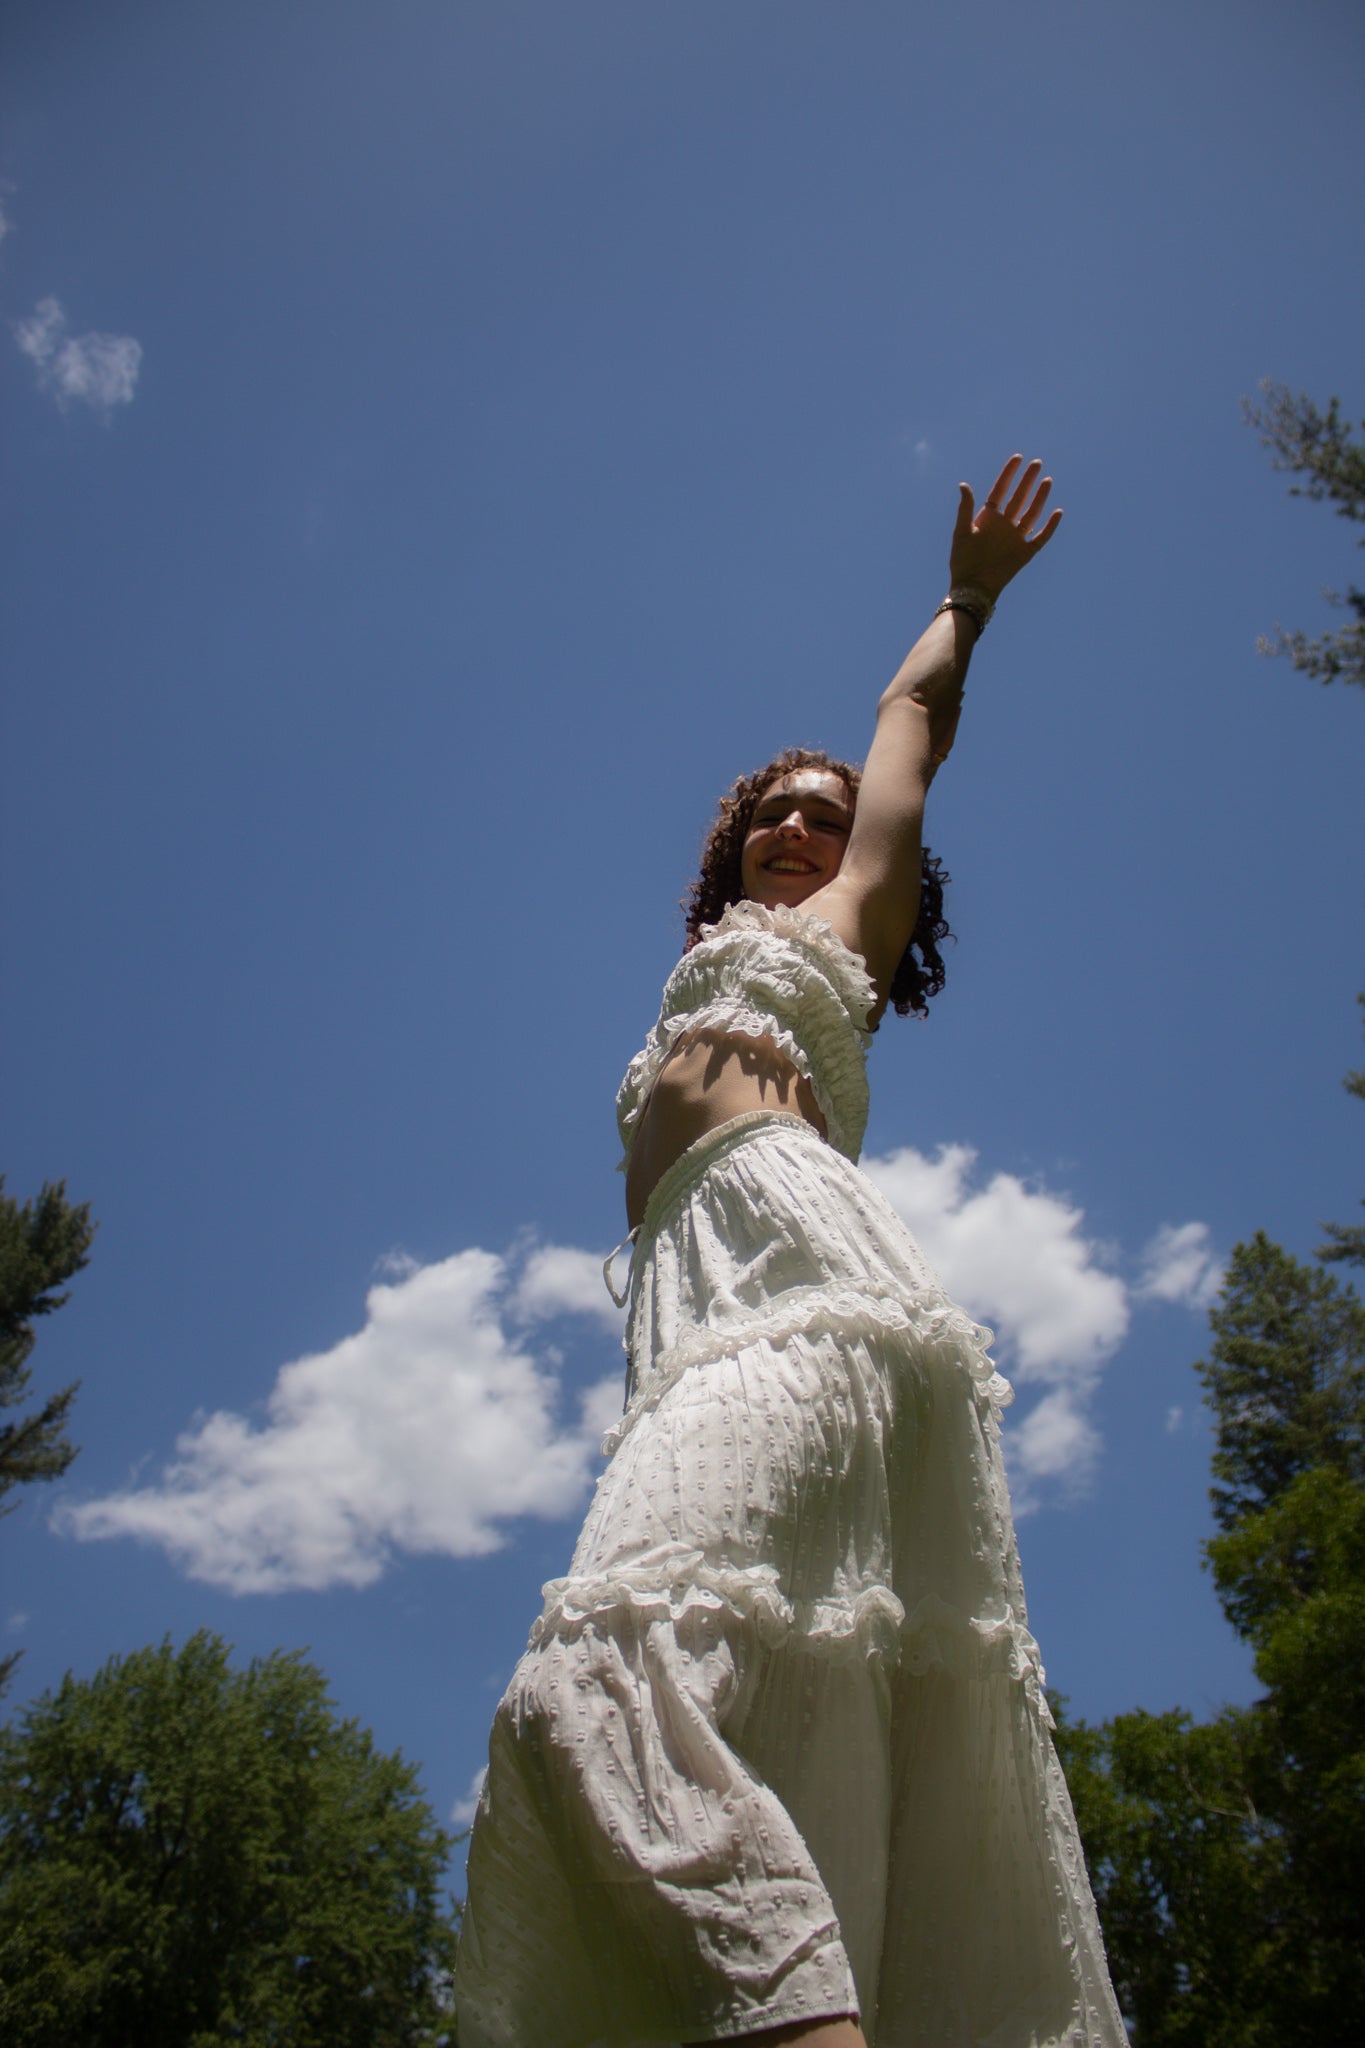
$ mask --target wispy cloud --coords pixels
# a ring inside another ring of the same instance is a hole
[[[899,436],[900,445],[906,452],[916,472],[921,475],[927,472],[932,462],[933,450],[931,443],[926,437],[915,435],[912,430],[903,430]]]
[[[66,313],[55,297],[42,299],[28,318],[17,322],[13,330],[18,347],[35,365],[40,386],[53,394],[59,405],[83,404],[107,418],[115,406],[131,403],[135,392],[143,353],[141,345],[133,336],[92,332],[76,336],[68,335]]]
[[[566,1415],[556,1353],[537,1357],[526,1340],[525,1318],[563,1306],[550,1281],[575,1267],[558,1265],[551,1246],[518,1277],[507,1260],[475,1248],[371,1288],[364,1327],[329,1350],[282,1367],[260,1425],[228,1410],[202,1417],[181,1437],[159,1481],[54,1511],[54,1524],[85,1540],[130,1535],[162,1547],[189,1576],[239,1593],[371,1584],[395,1551],[477,1556],[501,1547],[508,1519],[525,1515],[559,1519],[578,1507],[587,1491],[602,1435],[620,1409],[621,1372],[616,1366]]]
[[[1177,1225],[1161,1225],[1145,1248],[1136,1292],[1140,1298],[1182,1304],[1201,1311],[1210,1307],[1224,1283],[1224,1267],[1211,1247],[1207,1225],[1198,1221]]]

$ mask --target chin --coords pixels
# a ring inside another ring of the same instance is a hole
[[[822,885],[820,876],[784,878],[775,885],[772,878],[768,878],[761,891],[752,895],[750,899],[760,903],[765,907],[798,907],[818,890]]]

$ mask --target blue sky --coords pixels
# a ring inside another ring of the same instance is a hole
[[[974,666],[959,746],[933,792],[929,837],[953,871],[951,984],[926,1025],[887,1023],[873,1052],[869,1162],[969,1307],[1000,1331],[1026,1575],[1050,1677],[1087,1715],[1249,1698],[1254,1681],[1200,1571],[1209,1445],[1193,1373],[1220,1257],[1259,1226],[1303,1254],[1360,1195],[1360,1122],[1339,1081],[1358,1057],[1361,703],[1256,655],[1259,632],[1332,622],[1320,590],[1352,575],[1351,530],[1287,494],[1237,404],[1266,375],[1365,413],[1359,92],[1365,24],[1350,5],[783,5],[84,4],[11,0],[2,73],[0,392],[5,411],[4,1168],[17,1195],[61,1174],[101,1219],[93,1263],[34,1354],[42,1389],[79,1375],[78,1462],[5,1522],[3,1647],[25,1647],[14,1703],[115,1653],[208,1624],[248,1653],[309,1645],[344,1708],[416,1759],[442,1816],[464,1800],[544,1578],[565,1566],[622,1359],[595,1267],[623,1230],[611,1099],[681,942],[677,910],[712,802],[731,778],[792,739],[862,754],[876,696],[941,595],[957,479],[985,486],[1012,449],[1044,456],[1067,514],[1055,544],[1002,604]]]

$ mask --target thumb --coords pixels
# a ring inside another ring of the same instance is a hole
[[[954,530],[954,541],[965,538],[972,530],[975,510],[974,495],[969,484],[964,482],[959,485],[960,494]]]

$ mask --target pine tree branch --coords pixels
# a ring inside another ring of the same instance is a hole
[[[1331,503],[1337,516],[1356,522],[1365,521],[1365,447],[1353,439],[1351,426],[1342,422],[1338,398],[1332,397],[1324,413],[1306,393],[1293,394],[1288,387],[1265,378],[1260,385],[1263,403],[1242,399],[1242,414],[1273,454],[1273,467],[1308,479],[1290,486],[1290,495]],[[1327,684],[1342,680],[1365,687],[1365,593],[1352,585],[1344,595],[1331,590],[1323,592],[1330,604],[1354,611],[1354,621],[1334,632],[1314,636],[1278,628],[1257,642],[1260,653],[1286,656],[1296,669]]]

